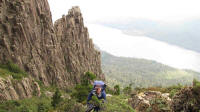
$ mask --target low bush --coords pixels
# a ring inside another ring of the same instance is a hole
[[[197,94],[197,95],[200,94],[200,82],[195,79],[193,81],[193,92]]]
[[[130,85],[128,86],[123,89],[123,93],[126,94],[131,94],[132,90],[132,84],[128,84]]]
[[[52,110],[51,103],[51,99],[47,97],[31,97],[33,98],[21,100],[15,101],[12,100],[8,101],[5,102],[0,104],[0,112],[46,112],[50,110]]]
[[[28,75],[25,71],[21,70],[17,65],[10,61],[9,61],[5,64],[0,64],[0,72],[2,77],[6,77],[10,75],[15,79],[19,79],[17,80],[24,78],[22,77],[27,77]]]
[[[114,94],[116,95],[120,95],[120,86],[119,85],[115,85],[114,88]]]
[[[83,105],[77,102],[75,101],[77,100],[71,99],[66,99],[58,105],[57,110],[60,112],[86,112],[83,110],[86,110]]]
[[[93,87],[90,83],[92,81],[96,78],[96,75],[90,72],[86,72],[86,74],[82,76],[81,84],[77,84],[74,90],[75,91],[73,91],[71,96],[76,99],[77,99],[78,102],[82,103],[86,103],[86,100],[90,91],[91,91]]]
[[[59,104],[63,99],[61,97],[61,93],[59,89],[57,88],[52,98],[52,99],[51,105],[55,108],[58,106],[56,105],[60,105]]]

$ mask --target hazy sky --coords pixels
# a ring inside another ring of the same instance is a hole
[[[137,18],[142,18],[155,20],[171,22],[176,21],[180,21],[185,19],[189,19],[193,18],[200,17],[200,10],[199,3],[200,5],[200,0],[48,0],[50,5],[53,16],[54,21],[62,16],[63,14],[67,14],[68,10],[69,9],[73,6],[80,6],[85,22],[91,22],[101,20],[105,20],[121,18],[128,18],[132,17]]]

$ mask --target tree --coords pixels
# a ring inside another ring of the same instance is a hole
[[[114,93],[115,95],[119,95],[120,93],[120,86],[119,85],[115,85],[114,88]]]
[[[55,109],[57,105],[62,101],[61,94],[61,93],[57,87],[56,91],[53,96],[52,99],[51,105],[52,105]]]
[[[96,75],[91,72],[86,72],[85,75],[84,74],[81,78],[81,84],[77,84],[75,88],[75,90],[72,94],[72,97],[76,98],[78,102],[82,102],[86,100],[89,93],[93,86],[91,85],[91,81],[93,81],[96,77]]]

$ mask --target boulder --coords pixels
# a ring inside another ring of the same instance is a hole
[[[131,97],[128,101],[131,106],[138,112],[148,112],[146,111],[155,112],[167,112],[171,111],[167,108],[168,106],[168,99],[170,102],[171,98],[170,100],[169,95],[168,93],[161,94],[163,93],[156,91],[145,91],[147,92],[143,92],[138,94],[132,95],[132,99]],[[158,106],[163,104],[165,107],[166,108],[162,107],[164,108],[159,108]],[[159,99],[159,103],[158,101]]]

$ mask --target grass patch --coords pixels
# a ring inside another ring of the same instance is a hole
[[[25,71],[21,70],[17,65],[10,61],[9,61],[5,64],[0,64],[0,76],[4,78],[5,78],[11,75],[13,78],[14,79],[20,80],[21,79],[24,77],[27,77],[28,75]]]
[[[45,97],[33,97],[29,99],[20,100],[16,101],[12,100],[5,102],[1,104],[0,105],[0,112],[46,112],[53,109],[52,108],[50,105],[51,105],[51,98]]]
[[[128,97],[124,95],[115,96],[115,95],[111,97],[107,97],[107,101],[105,105],[105,111],[103,112],[135,112],[135,111],[128,103]]]

